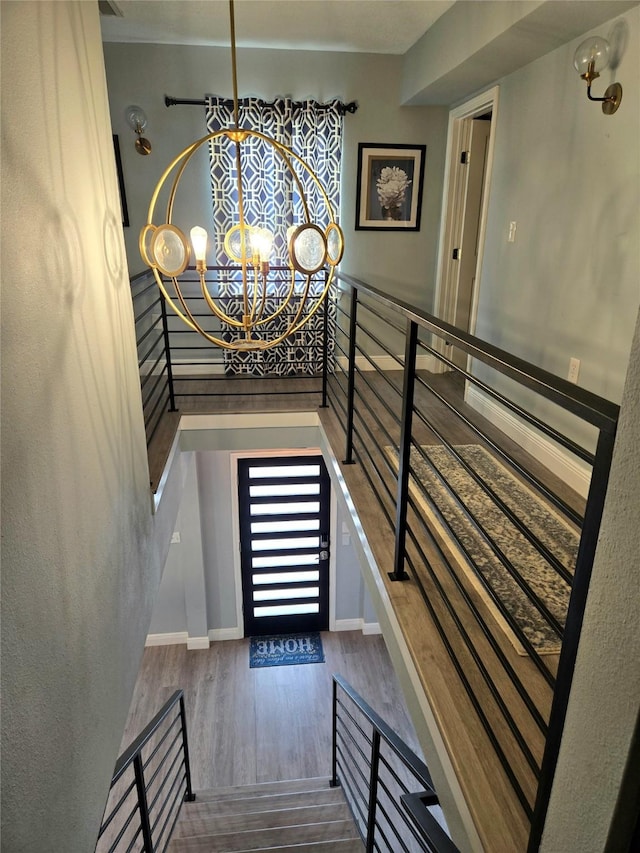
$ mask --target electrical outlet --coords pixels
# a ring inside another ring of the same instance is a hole
[[[180,532],[176,531],[172,533],[171,540],[171,544],[178,544],[182,541],[181,540]]]
[[[572,357],[569,362],[569,367],[567,379],[571,382],[577,384],[579,376],[580,366],[580,359]]]
[[[509,224],[508,238],[508,242],[512,243],[515,242],[517,226],[517,222],[512,220]]]

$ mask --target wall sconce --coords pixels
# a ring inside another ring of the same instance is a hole
[[[583,41],[576,50],[574,56],[574,66],[580,75],[587,83],[587,95],[590,101],[602,102],[602,111],[607,115],[611,115],[617,111],[622,98],[622,86],[615,81],[606,89],[604,97],[592,97],[591,92],[592,81],[599,77],[602,70],[606,68],[609,63],[610,46],[607,40],[596,36]]]
[[[130,126],[138,136],[135,143],[135,147],[138,153],[142,155],[147,155],[151,153],[152,147],[148,139],[142,136],[147,124],[147,118],[143,109],[136,105],[131,105],[126,108],[125,113],[127,121]]]

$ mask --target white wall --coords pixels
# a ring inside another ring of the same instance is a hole
[[[359,102],[357,114],[345,116],[341,224],[345,232],[346,248],[342,269],[426,308],[432,305],[447,116],[444,107],[398,107],[402,58],[397,56],[246,49],[237,51],[240,95],[255,95],[269,99],[282,94],[298,99],[309,97],[322,101],[335,97]],[[137,249],[138,232],[145,221],[150,195],[161,173],[182,148],[205,135],[204,108],[191,106],[164,107],[164,95],[200,99],[207,93],[231,95],[229,49],[162,45],[104,44],[113,131],[119,135],[131,225],[124,233],[132,273],[144,268]],[[421,232],[415,233],[387,233],[354,231],[358,142],[427,144],[426,173]],[[188,204],[176,203],[176,217],[184,216],[181,228],[210,220],[210,194],[205,157],[186,172],[182,184]],[[134,135],[124,119],[125,108],[135,102],[146,110],[150,122],[145,132],[153,146],[153,154],[143,158],[134,151]]]
[[[169,496],[153,522],[127,265],[123,246],[97,4],[60,2],[4,3],[2,7],[2,526],[3,849],[14,851],[93,851],[125,720],[173,520]]]
[[[636,154],[640,129],[640,8],[597,29],[617,48],[616,71],[607,70],[594,84],[593,93],[599,96],[614,78],[625,87],[622,105],[614,116],[604,116],[599,104],[588,103],[585,88],[571,64],[574,50],[586,34],[501,80],[494,165],[476,331],[477,335],[560,376],[566,377],[570,356],[581,359],[579,385],[615,401],[620,400],[640,294],[640,160]],[[507,234],[510,221],[517,221],[516,242],[507,243]]]

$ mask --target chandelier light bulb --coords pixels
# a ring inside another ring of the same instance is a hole
[[[207,231],[200,226],[194,226],[190,232],[191,241],[193,248],[196,261],[200,261],[204,262],[206,259],[206,252],[208,236]]]
[[[269,262],[274,240],[274,235],[268,228],[258,228],[251,235],[253,253],[258,256],[261,263],[265,263]]]

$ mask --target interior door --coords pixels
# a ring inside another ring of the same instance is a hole
[[[245,636],[258,636],[328,630],[330,482],[322,457],[305,455],[238,459],[238,482],[240,521],[240,538]]]
[[[473,119],[471,123],[471,131],[468,156],[468,177],[464,202],[464,210],[459,255],[459,273],[456,298],[454,325],[469,332],[476,279],[478,260],[480,227],[491,125],[491,120]],[[453,362],[466,370],[467,356],[462,350],[454,349]]]

